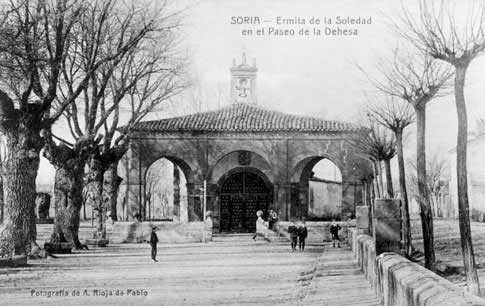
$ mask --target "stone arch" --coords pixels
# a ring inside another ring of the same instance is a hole
[[[190,183],[191,171],[190,167],[182,159],[170,156],[163,156],[150,163],[145,169],[143,180],[143,203],[144,219],[153,221],[170,220],[182,222],[186,222],[189,220],[188,215],[188,195]]]
[[[271,165],[262,155],[256,152],[247,150],[235,150],[222,155],[220,155],[215,164],[208,168],[208,182],[214,184],[219,184],[221,177],[232,171],[236,168],[249,168],[258,169],[270,182],[274,182],[274,178]],[[249,160],[246,165],[245,162],[240,160],[242,157],[244,160],[244,154],[249,154]]]
[[[221,159],[235,152],[242,151],[248,151],[261,157],[269,165],[271,164],[269,160],[269,156],[271,156],[271,145],[265,141],[256,142],[254,141],[239,141],[235,143],[228,142],[228,143],[219,144],[216,146],[214,146],[212,151],[210,154],[212,162],[215,166]]]
[[[334,218],[340,219],[342,215],[342,202],[344,195],[344,189],[342,183],[344,179],[344,169],[338,160],[328,155],[318,155],[308,156],[300,160],[293,168],[291,174],[291,192],[290,197],[291,201],[290,212],[290,216],[298,218],[308,218],[316,220],[328,220]],[[338,182],[313,178],[313,169],[321,160],[328,160],[339,170],[342,181]]]
[[[264,182],[267,188],[271,189],[272,190],[273,185],[272,181],[268,178],[264,172],[259,169],[252,167],[234,167],[228,171],[218,179],[217,184],[218,188],[217,192],[220,193],[221,189],[222,183],[223,182],[232,175],[237,173],[244,172],[252,173],[259,176]]]
[[[148,171],[153,164],[160,160],[164,158],[168,160],[177,166],[181,169],[186,179],[187,183],[188,184],[189,184],[193,183],[194,179],[194,174],[192,169],[187,162],[180,158],[172,155],[161,155],[156,158],[152,159],[147,165],[144,170],[143,179],[144,179],[144,183],[146,183],[145,179]]]
[[[294,183],[307,182],[310,177],[311,172],[314,166],[319,162],[324,159],[326,159],[333,163],[339,170],[341,174],[343,181],[344,179],[345,168],[340,161],[332,156],[324,154],[314,155],[308,156],[300,160],[292,169],[290,173],[291,182]]]

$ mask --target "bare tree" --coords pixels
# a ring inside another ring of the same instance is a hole
[[[57,118],[51,114],[53,101],[56,97],[61,66],[67,55],[74,28],[83,9],[83,4],[75,0],[34,1],[11,1],[2,7],[0,15],[0,128],[6,139],[6,151],[2,174],[4,184],[3,188],[5,199],[5,219],[0,235],[0,256],[28,253],[36,245],[35,208],[35,182],[40,160],[39,153],[45,143],[41,131],[50,128]],[[73,101],[71,96],[63,102],[66,106]]]
[[[420,214],[422,222],[425,258],[425,267],[433,271],[435,270],[435,260],[431,204],[426,186],[426,143],[425,139],[426,123],[426,106],[433,99],[447,94],[442,89],[446,87],[447,82],[452,75],[450,69],[441,65],[428,56],[424,56],[420,54],[404,56],[399,54],[397,50],[394,53],[394,60],[388,65],[381,65],[380,70],[383,80],[373,80],[374,86],[381,92],[388,95],[402,99],[411,105],[414,109],[416,117],[417,129],[417,155],[419,196],[418,200],[420,207]]]
[[[448,172],[447,161],[441,157],[437,154],[433,154],[430,158],[427,159],[427,176],[426,183],[432,204],[433,210],[433,214],[436,216],[440,209],[438,201],[440,193],[445,185],[446,173]],[[411,170],[409,174],[409,184],[412,197],[418,195],[417,172],[417,168],[415,160],[410,159],[406,162]]]
[[[396,140],[397,156],[399,172],[399,180],[400,196],[403,201],[403,234],[404,247],[406,255],[410,257],[412,250],[412,241],[410,223],[409,205],[406,184],[406,179],[403,146],[403,137],[404,129],[414,122],[414,113],[410,105],[395,100],[391,98],[391,99],[385,103],[381,104],[376,104],[369,107],[369,115],[377,122],[393,132]]]
[[[384,161],[386,176],[387,196],[393,197],[392,177],[390,164],[390,160],[396,155],[396,138],[384,128],[373,122],[369,119],[360,124],[360,132],[351,138],[350,142],[356,152],[360,155],[370,160],[374,163],[375,168],[380,169],[380,163]],[[382,184],[382,179],[380,183],[376,180],[377,185]]]
[[[97,224],[96,237],[105,238],[104,223],[107,211],[111,211],[111,216],[116,220],[116,201],[118,189],[121,179],[117,174],[118,163],[127,150],[129,137],[132,128],[148,114],[180,92],[185,86],[183,79],[184,59],[177,50],[177,31],[180,19],[178,13],[169,13],[163,7],[156,11],[149,11],[136,5],[130,5],[123,10],[116,7],[109,8],[110,12],[106,15],[107,21],[103,26],[92,27],[96,22],[88,22],[88,37],[98,36],[103,38],[98,47],[105,54],[120,53],[115,59],[100,66],[98,70],[92,72],[80,98],[66,108],[61,110],[75,144],[81,144],[82,148],[73,151],[80,166],[79,171],[84,172],[84,164],[88,164],[89,170],[85,178],[85,200],[96,212]],[[79,78],[87,73],[83,58],[86,51],[81,54],[75,53],[68,57],[69,64],[63,68],[63,76],[67,86],[60,93],[61,100],[70,94],[71,84],[75,84]],[[77,199],[75,212],[77,221],[82,203],[81,199]],[[74,218],[69,223],[77,234],[77,226],[73,226]],[[100,31],[99,35],[90,34],[93,30]],[[82,183],[74,187],[82,190]],[[88,43],[83,41],[81,47]]]
[[[398,27],[399,33],[423,52],[434,58],[450,64],[455,69],[454,90],[458,121],[457,150],[457,183],[461,244],[468,288],[473,294],[480,295],[480,290],[471,237],[468,196],[467,168],[466,164],[467,154],[467,115],[464,92],[466,73],[471,63],[477,56],[482,55],[485,49],[485,3],[481,1],[467,1],[469,11],[465,14],[455,7],[455,2],[440,1],[436,4],[420,1],[419,15],[416,19],[404,8],[402,20],[403,26]]]
[[[62,81],[58,97],[54,106],[56,116],[63,116],[68,125],[72,141],[50,134],[45,150],[45,155],[56,167],[55,197],[56,219],[54,230],[51,239],[51,244],[66,241],[72,242],[76,248],[82,248],[77,235],[79,226],[80,212],[83,202],[84,171],[86,163],[89,159],[92,170],[102,167],[92,157],[100,154],[113,137],[120,117],[121,102],[127,93],[138,94],[136,84],[150,78],[158,67],[155,63],[163,56],[167,56],[158,48],[147,48],[155,45],[154,38],[161,30],[161,16],[152,12],[148,13],[148,8],[113,0],[111,1],[93,1],[88,3],[76,28],[78,36],[71,43],[68,53],[61,67]],[[91,171],[87,181],[101,182],[96,187],[97,204],[92,208],[100,208],[102,188],[103,172]],[[138,115],[147,109],[136,109],[136,102],[129,108]],[[64,101],[75,95],[75,101],[67,106]],[[145,92],[152,89],[153,84],[149,83],[145,88]],[[117,155],[119,150],[111,150],[108,154]],[[114,184],[118,181],[117,177],[109,177]],[[60,140],[61,145],[55,144],[54,139]],[[114,91],[121,83],[122,89]],[[92,193],[87,193],[89,200]]]

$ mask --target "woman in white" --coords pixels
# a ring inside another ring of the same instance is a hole
[[[263,237],[266,241],[270,241],[264,234],[267,228],[265,222],[262,217],[263,213],[260,209],[256,212],[257,218],[258,216],[256,223],[256,231],[254,235],[253,236],[253,240],[257,241],[256,240],[256,237]]]

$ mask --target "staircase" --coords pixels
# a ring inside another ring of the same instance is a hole
[[[252,238],[255,233],[214,233],[212,237],[212,242],[225,242],[223,243],[231,242],[235,242],[244,243],[247,241],[252,242]],[[276,243],[286,243],[290,240],[285,234],[280,231],[274,231],[266,229],[265,233],[265,237],[271,242]],[[261,240],[264,238],[258,237],[255,239]]]

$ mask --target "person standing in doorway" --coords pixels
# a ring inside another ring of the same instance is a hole
[[[152,231],[150,236],[150,240],[149,242],[151,246],[151,257],[154,262],[157,262],[156,255],[157,257],[157,249],[158,237],[156,233],[157,227],[152,227]]]
[[[305,239],[306,239],[308,235],[308,231],[304,220],[302,222],[298,229],[298,235],[299,249],[300,251],[304,251],[305,245]]]
[[[332,237],[333,245],[334,249],[335,247],[336,241],[339,249],[341,247],[340,244],[339,234],[338,233],[340,229],[341,231],[341,226],[337,223],[335,219],[332,219],[332,223],[330,227],[330,232]]]

